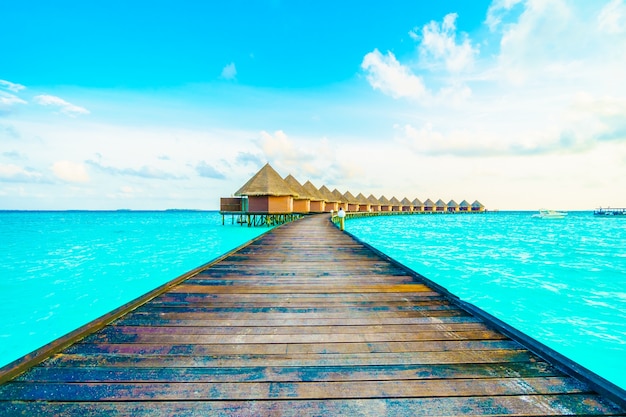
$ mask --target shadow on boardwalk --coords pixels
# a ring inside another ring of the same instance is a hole
[[[0,415],[231,415],[235,416],[284,415],[448,416],[453,415],[620,415],[624,410],[580,381],[566,375],[458,306],[411,274],[336,229],[325,214],[310,217],[282,226],[192,277],[0,387]]]

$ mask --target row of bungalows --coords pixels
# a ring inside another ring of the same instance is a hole
[[[309,181],[302,184],[292,175],[283,178],[267,163],[230,198],[222,198],[220,202],[220,212],[225,213],[256,213],[263,214],[286,213],[310,213],[335,212],[342,209],[348,212],[416,212],[435,213],[458,212],[482,212],[486,209],[480,202],[476,201],[470,205],[465,199],[458,205],[453,199],[447,203],[440,199],[436,203],[429,199],[422,203],[418,198],[411,200],[405,198],[399,201],[395,196],[388,200],[384,195],[378,198],[371,194],[367,197],[361,193],[355,196],[349,191],[342,193],[336,189],[332,191],[324,185],[318,189]]]

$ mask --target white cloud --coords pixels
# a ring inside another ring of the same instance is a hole
[[[232,62],[228,64],[222,69],[221,76],[222,78],[228,80],[233,80],[236,78],[237,72],[236,67],[234,62]]]
[[[315,179],[322,182],[335,181],[340,178],[353,179],[362,173],[362,169],[358,163],[354,163],[347,156],[349,152],[343,152],[344,147],[341,143],[331,144],[327,138],[318,138],[308,139],[302,138],[292,139],[283,131],[279,130],[271,134],[262,130],[257,144],[261,150],[266,161],[271,163],[273,167],[284,175],[291,174],[303,182]]]
[[[0,92],[0,109],[10,107],[16,104],[26,104],[28,103],[24,100],[13,94],[8,93],[1,91]]]
[[[389,51],[384,55],[376,49],[367,54],[362,61],[361,68],[367,72],[367,80],[374,89],[378,89],[382,92],[395,98],[400,98],[405,97],[417,99],[423,98],[427,94],[425,86],[421,78],[414,75],[407,67],[400,64],[393,53]]]
[[[20,84],[10,82],[10,81],[0,79],[0,88],[2,88],[16,93],[26,88],[26,87]]]
[[[445,16],[442,23],[432,21],[423,27],[420,38],[421,42],[419,47],[422,65],[433,66],[438,67],[441,62],[449,73],[457,73],[472,68],[474,61],[474,56],[478,53],[478,49],[473,46],[468,36],[463,34],[461,42],[457,44],[456,37],[456,24],[457,14],[452,13]]]
[[[622,0],[612,0],[604,7],[603,7],[598,16],[597,20],[599,28],[601,31],[612,34],[620,34],[626,32],[626,6]]]
[[[70,116],[74,116],[82,114],[89,114],[90,112],[86,109],[68,102],[58,97],[50,95],[38,95],[33,98],[34,102],[43,106],[50,106],[57,107],[63,113]]]
[[[78,163],[64,160],[55,162],[52,166],[52,170],[55,175],[59,178],[63,180],[68,182],[79,183],[86,183],[90,181],[90,179],[86,167],[83,163]]]
[[[32,169],[22,167],[17,165],[11,164],[4,164],[0,163],[0,182],[19,182],[32,183],[45,182],[42,174]]]

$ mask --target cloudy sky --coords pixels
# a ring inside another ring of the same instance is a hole
[[[626,2],[622,0],[469,0],[373,2],[353,1],[261,1],[113,0],[105,2],[24,0],[0,3],[0,202],[0,209],[218,209],[220,196],[230,196],[267,161],[281,174],[345,192],[437,200],[479,200],[489,209],[592,209],[598,206],[626,207]]]

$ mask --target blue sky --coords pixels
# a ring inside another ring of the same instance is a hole
[[[283,175],[292,174],[301,181],[352,192],[402,198],[479,200],[492,209],[591,209],[597,206],[626,206],[626,56],[626,5],[623,0],[586,1],[550,0],[439,1],[357,2],[234,1],[224,2],[168,1],[51,2],[28,1],[0,3],[2,51],[0,55],[0,209],[113,209],[218,208],[219,197],[232,194],[267,161]]]

